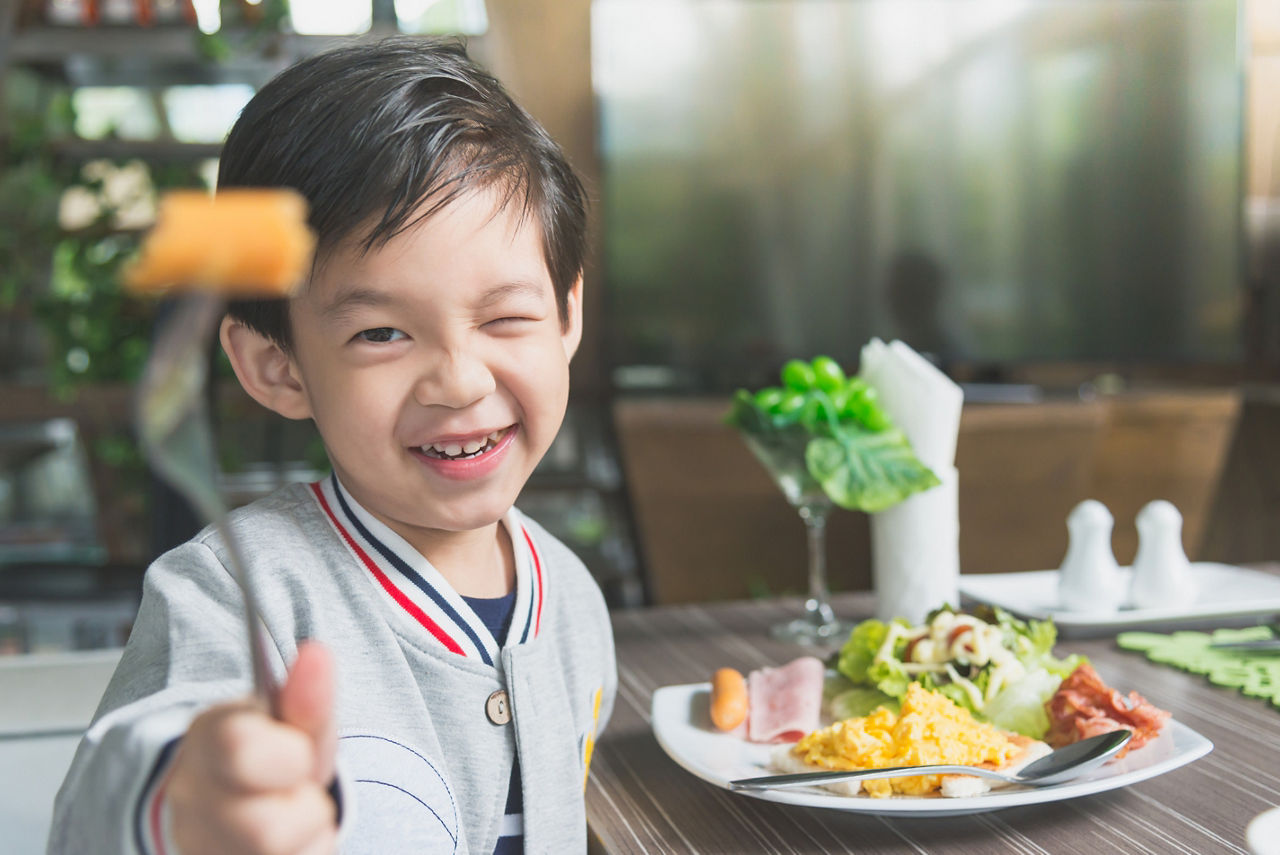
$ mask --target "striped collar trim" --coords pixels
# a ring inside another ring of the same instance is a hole
[[[329,521],[384,602],[419,626],[438,644],[453,653],[477,659],[493,667],[501,652],[496,640],[468,604],[416,549],[354,501],[334,476],[310,485],[313,495]],[[516,599],[507,638],[509,644],[525,643],[538,635],[546,589],[546,575],[541,558],[519,512],[513,507],[501,522],[506,526],[515,551]]]

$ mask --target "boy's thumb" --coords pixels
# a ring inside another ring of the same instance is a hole
[[[299,646],[297,655],[278,697],[278,711],[282,721],[303,731],[311,736],[316,746],[316,766],[313,775],[316,782],[326,786],[333,780],[336,749],[336,726],[333,713],[334,689],[334,667],[331,654],[323,644],[313,641],[304,641]]]

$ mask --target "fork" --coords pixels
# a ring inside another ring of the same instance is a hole
[[[1210,649],[1264,652],[1280,652],[1280,624],[1275,623],[1265,626],[1271,633],[1271,638],[1254,638],[1241,640],[1221,641],[1211,641],[1208,646]]]
[[[253,696],[273,715],[277,715],[276,690],[267,659],[258,600],[239,544],[229,524],[228,512],[216,485],[217,468],[213,438],[205,401],[209,344],[226,308],[224,298],[209,293],[196,293],[179,299],[173,314],[160,328],[136,396],[136,420],[145,454],[156,473],[192,504],[198,515],[215,526],[225,544],[233,575],[242,591],[253,679]]]

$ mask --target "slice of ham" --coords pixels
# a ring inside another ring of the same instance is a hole
[[[811,656],[803,656],[781,667],[757,669],[748,675],[749,714],[748,719],[748,740],[760,743],[795,742],[818,728],[824,678],[824,666],[820,660]]]
[[[1130,750],[1139,748],[1158,735],[1165,722],[1170,718],[1170,713],[1157,708],[1136,692],[1130,692],[1127,697],[1104,683],[1088,663],[1081,665],[1064,680],[1055,694],[1045,705],[1051,722],[1045,741],[1056,748],[1099,734],[1121,729],[1133,730],[1133,738],[1117,756],[1121,757]]]

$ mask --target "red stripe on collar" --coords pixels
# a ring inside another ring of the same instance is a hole
[[[540,623],[544,594],[542,567],[540,558],[526,527],[522,524],[521,529],[533,559],[537,577],[536,588],[538,599],[534,630],[535,638],[540,630]]]
[[[338,519],[323,495],[320,484],[317,482],[310,485],[319,503],[343,539],[384,590],[407,612],[450,651],[459,655],[466,655],[462,647],[391,582],[375,563],[354,540]]]

